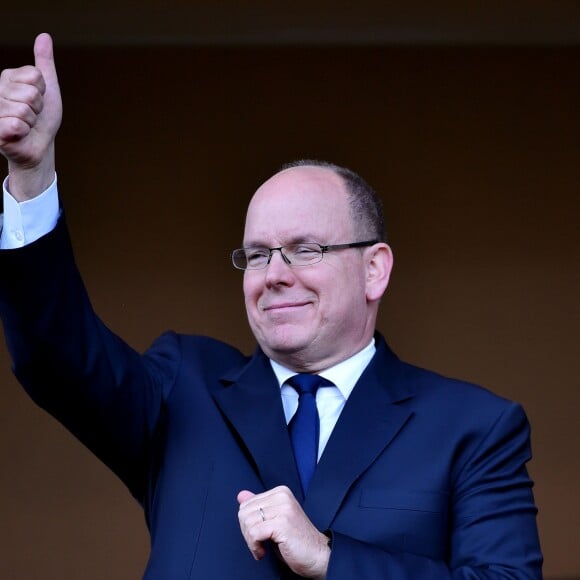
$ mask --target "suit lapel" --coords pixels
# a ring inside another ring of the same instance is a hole
[[[330,525],[352,485],[383,451],[411,418],[412,412],[397,404],[413,396],[402,378],[402,364],[388,348],[381,336],[377,335],[377,353],[357,383],[344,408],[317,467],[307,495],[304,499],[287,430],[278,383],[268,360],[259,350],[246,365],[227,374],[221,379],[222,387],[214,392],[214,399],[241,439],[254,462],[258,473],[266,490],[279,485],[287,485],[303,505],[304,510],[319,529],[327,529]]]
[[[282,405],[279,386],[268,359],[258,350],[246,366],[228,373],[221,381],[224,387],[214,393],[214,399],[242,440],[253,460],[266,490],[279,485],[287,485],[298,499],[303,497],[288,433]]]
[[[350,487],[357,479],[375,460],[404,426],[412,415],[410,411],[395,404],[412,396],[401,379],[401,363],[389,350],[381,338],[377,337],[377,353],[357,383],[344,408],[317,467],[305,500],[304,509],[318,529],[328,529]]]

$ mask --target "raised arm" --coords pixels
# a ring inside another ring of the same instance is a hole
[[[53,54],[52,38],[44,32],[36,38],[34,46],[34,65],[29,65],[14,69],[5,69],[0,76],[0,153],[8,160],[9,182],[8,187],[11,194],[18,202],[34,198],[48,187],[54,179],[55,167],[55,150],[54,141],[62,119],[62,103]]]

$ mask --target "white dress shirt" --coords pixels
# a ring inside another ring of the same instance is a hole
[[[374,338],[365,348],[349,358],[319,373],[322,377],[332,382],[336,387],[325,387],[317,389],[316,400],[320,421],[318,458],[319,460],[349,396],[358,380],[376,352]],[[285,382],[297,373],[272,360],[271,364],[280,386],[283,406],[287,424],[296,412],[298,405],[298,394],[294,388]]]
[[[3,182],[3,200],[4,214],[0,216],[0,249],[13,249],[22,247],[37,240],[54,229],[59,217],[59,205],[56,174],[53,182],[43,193],[33,199],[18,203],[10,194],[8,190],[8,177]]]

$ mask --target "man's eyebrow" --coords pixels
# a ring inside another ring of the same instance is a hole
[[[307,234],[309,235],[301,235],[286,239],[281,243],[282,246],[293,245],[303,243],[315,243],[320,244],[320,239],[318,236]],[[252,240],[247,240],[243,242],[243,247],[251,247],[270,248],[269,244],[262,241]]]

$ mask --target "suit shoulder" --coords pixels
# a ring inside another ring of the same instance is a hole
[[[486,387],[467,381],[451,377],[407,363],[402,362],[402,371],[409,386],[416,396],[426,401],[432,401],[440,405],[466,409],[466,406],[482,411],[486,409],[493,412],[500,412],[517,403],[501,396]]]
[[[181,357],[185,356],[189,359],[196,359],[209,362],[215,359],[221,361],[222,369],[225,363],[230,362],[234,364],[247,360],[248,357],[237,348],[229,344],[214,338],[202,335],[182,334],[172,331],[167,331],[156,339],[146,353],[151,356],[166,356],[172,353]]]
[[[168,331],[160,336],[152,345],[146,354],[155,360],[166,363],[171,361],[172,365],[180,367],[185,363],[189,369],[195,369],[206,376],[221,375],[230,368],[236,368],[248,362],[249,357],[234,346],[214,338],[202,335],[184,334]]]
[[[450,441],[455,441],[457,447],[464,447],[473,453],[480,448],[511,445],[517,447],[519,454],[524,462],[531,458],[530,443],[530,427],[526,413],[520,404],[498,395],[488,389],[473,383],[445,376],[428,370],[404,363],[404,372],[415,395],[408,400],[417,418],[427,418],[428,423],[437,430],[444,429]]]
[[[389,382],[393,391],[402,398],[412,397],[424,402],[434,403],[436,407],[444,406],[449,402],[454,402],[458,405],[480,405],[494,407],[499,410],[514,403],[487,388],[469,381],[447,376],[402,360],[392,351],[382,336],[378,333],[376,365],[375,369],[382,376],[382,380]]]

